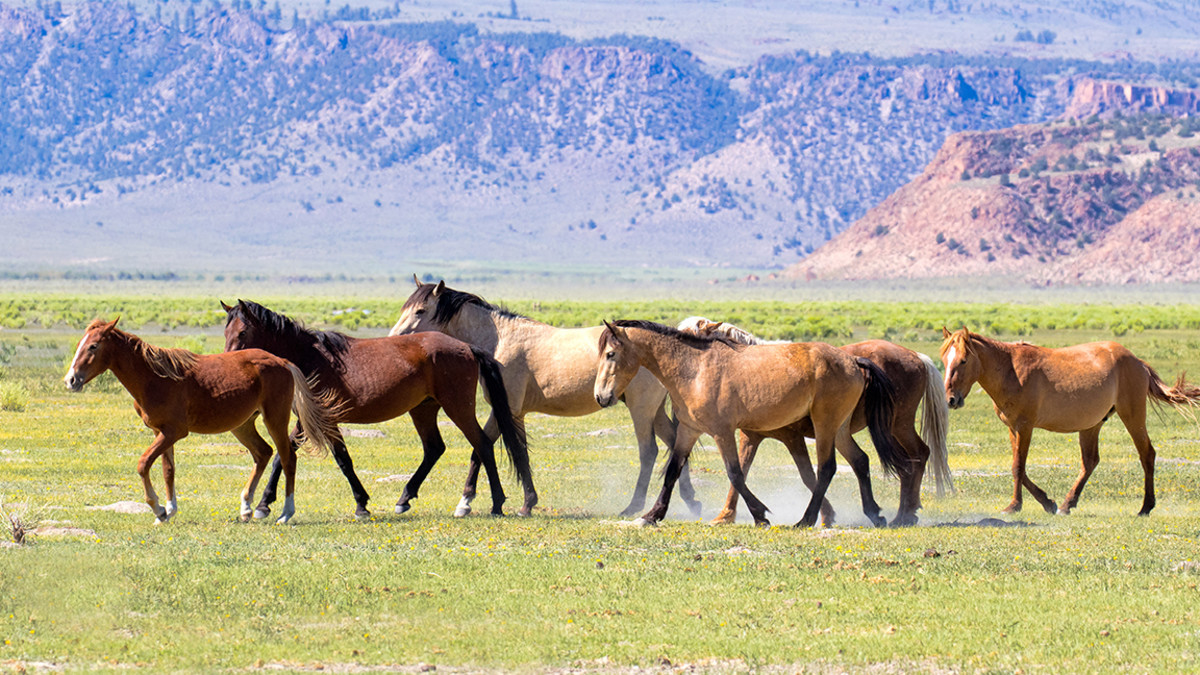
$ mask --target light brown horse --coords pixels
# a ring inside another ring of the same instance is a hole
[[[600,411],[593,395],[595,348],[603,327],[557,328],[490,304],[476,295],[446,287],[444,282],[423,284],[414,276],[417,288],[406,301],[390,336],[426,331],[440,331],[484,350],[500,362],[510,407],[523,431],[525,415],[534,412],[557,416],[582,416]],[[640,469],[631,498],[622,515],[633,515],[643,507],[658,451],[655,437],[662,439],[669,449],[674,443],[675,427],[665,409],[666,391],[650,373],[643,370],[635,375],[621,396],[630,414],[638,442]],[[473,455],[463,495],[454,515],[469,514],[479,471],[478,459]],[[699,517],[700,505],[694,498],[689,475],[685,470],[679,481],[681,495],[693,514]],[[499,432],[494,413],[483,427],[490,438],[496,438]]]
[[[647,321],[618,321],[608,324],[600,337],[594,393],[600,406],[612,405],[641,366],[647,369],[667,388],[679,425],[658,502],[640,520],[654,524],[664,518],[673,486],[688,455],[701,434],[711,435],[716,441],[730,481],[745,502],[756,524],[767,524],[765,505],[747,488],[735,445],[735,430],[769,432],[811,418],[819,468],[809,507],[797,526],[813,526],[836,466],[834,443],[839,434],[849,435],[849,421],[860,399],[865,395],[868,427],[884,470],[905,474],[912,470],[890,430],[894,397],[889,379],[873,364],[824,343],[795,343],[779,345],[744,346],[720,337],[700,337]]]
[[[896,402],[891,426],[892,432],[910,460],[912,472],[901,477],[899,510],[891,525],[915,525],[920,505],[920,488],[928,458],[932,457],[938,496],[955,489],[947,462],[946,436],[948,412],[943,390],[941,373],[929,357],[884,340],[871,340],[841,347],[849,355],[868,359],[885,373],[896,389]],[[772,438],[783,442],[797,466],[807,488],[814,489],[815,478],[804,440],[813,434],[811,421],[806,419],[782,429],[765,432],[741,432],[739,456],[743,472],[748,473],[762,439]],[[732,324],[711,321],[702,317],[690,317],[679,324],[679,330],[699,335],[722,335],[741,344],[784,344],[767,342]],[[834,445],[850,464],[859,480],[860,490],[871,490],[867,457],[852,436],[839,436]],[[730,523],[735,521],[738,493],[731,487],[724,507],[712,523]],[[861,399],[851,419],[851,435],[866,428],[865,402]],[[834,512],[827,499],[821,506],[822,523],[832,524]],[[918,409],[922,409],[922,431],[918,435],[914,423]],[[864,493],[864,509],[869,515],[868,493]]]
[[[405,486],[394,510],[399,514],[408,511],[423,482],[447,447],[438,428],[438,410],[444,410],[452,423],[461,431],[486,469],[492,493],[492,515],[502,515],[505,498],[494,455],[493,441],[486,436],[475,416],[478,385],[482,383],[492,403],[493,412],[526,498],[518,514],[527,516],[537,501],[530,474],[525,439],[508,408],[503,380],[497,362],[480,349],[439,333],[360,339],[332,331],[314,331],[255,302],[240,300],[233,306],[222,304],[226,312],[226,352],[257,347],[290,360],[315,381],[314,388],[335,403],[333,415],[338,423],[375,423],[408,414],[423,444],[423,459]],[[357,476],[340,432],[334,434],[333,456],[350,485],[357,505],[357,517],[367,517],[369,496]],[[268,516],[279,476],[278,457],[254,517]]]
[[[155,347],[115,327],[118,321],[93,321],[86,330],[64,380],[70,390],[79,392],[87,382],[109,369],[135,400],[135,408],[146,426],[155,432],[155,439],[139,460],[136,469],[143,482],[145,499],[156,516],[156,523],[166,523],[176,512],[174,445],[190,433],[211,434],[229,431],[250,451],[256,465],[242,492],[241,520],[248,520],[252,511],[250,504],[258,482],[273,452],[254,427],[259,414],[281,457],[286,477],[286,506],[277,522],[286,523],[294,516],[294,485],[296,458],[288,437],[289,413],[293,405],[309,439],[321,448],[329,450],[331,433],[337,431],[321,401],[313,396],[302,372],[290,362],[260,350],[201,356],[186,350]],[[161,455],[167,505],[161,506],[148,474],[154,463]]]
[[[997,341],[963,329],[951,333],[943,327],[944,342],[940,353],[946,368],[945,389],[949,408],[961,408],[972,386],[978,382],[993,401],[997,415],[1008,426],[1012,450],[1013,499],[1003,512],[1014,513],[1022,509],[1022,486],[1026,487],[1048,513],[1056,513],[1055,502],[1026,475],[1026,462],[1032,433],[1035,428],[1061,433],[1079,433],[1083,469],[1056,511],[1065,514],[1077,505],[1082,490],[1099,461],[1098,443],[1101,426],[1116,412],[1134,441],[1144,473],[1144,501],[1138,515],[1148,515],[1155,505],[1154,466],[1156,454],[1146,430],[1146,399],[1179,407],[1200,404],[1200,389],[1188,385],[1181,374],[1175,386],[1169,389],[1152,368],[1116,342],[1099,342],[1054,349],[1022,342],[1012,343]]]

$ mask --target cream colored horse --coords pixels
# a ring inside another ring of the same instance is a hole
[[[568,329],[554,327],[489,304],[478,296],[446,287],[444,282],[423,284],[414,276],[417,288],[402,307],[401,314],[390,335],[437,330],[489,352],[500,364],[512,414],[523,431],[525,414],[537,412],[555,416],[583,416],[601,410],[593,395],[596,350],[603,327]],[[622,396],[631,416],[639,448],[640,469],[632,498],[621,514],[629,516],[642,510],[657,454],[656,434],[670,449],[674,444],[675,426],[665,409],[666,391],[651,374],[642,369]],[[480,466],[473,455],[463,497],[454,515],[469,515]],[[681,494],[693,514],[699,516],[700,509],[686,471],[680,480]],[[500,434],[494,416],[490,416],[483,430],[493,440]]]
[[[851,356],[866,358],[883,370],[896,388],[896,403],[892,424],[892,432],[914,463],[912,472],[902,479],[898,513],[892,525],[911,525],[917,522],[916,512],[920,507],[920,489],[926,461],[932,458],[938,496],[955,491],[947,460],[948,409],[942,389],[942,375],[930,357],[886,341],[871,340],[841,347]],[[804,439],[811,434],[811,423],[804,421],[788,428],[766,432],[741,432],[739,454],[742,470],[747,473],[763,438],[773,438],[784,443],[797,466],[805,485],[811,490],[816,482]],[[711,321],[703,317],[690,317],[679,324],[679,330],[698,335],[720,335],[742,344],[753,345],[785,343],[766,341],[730,323]],[[866,455],[851,436],[839,437],[835,445],[854,470],[862,489],[870,490]],[[731,488],[723,509],[713,523],[734,522],[738,498],[737,492]],[[861,400],[849,427],[853,434],[867,426]],[[832,506],[825,502],[822,506],[822,519],[828,525],[833,519]],[[922,411],[922,432],[917,434],[914,422],[919,407]]]

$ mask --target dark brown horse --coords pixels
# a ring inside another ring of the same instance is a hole
[[[1079,433],[1082,458],[1082,471],[1057,510],[1064,515],[1077,505],[1082,490],[1099,461],[1098,443],[1101,428],[1114,412],[1122,420],[1137,449],[1144,474],[1144,501],[1138,515],[1148,515],[1155,505],[1154,480],[1155,452],[1146,429],[1146,399],[1180,408],[1200,404],[1200,389],[1187,384],[1181,374],[1175,386],[1169,388],[1152,368],[1116,342],[1097,342],[1055,349],[1024,343],[1000,342],[963,329],[951,333],[943,327],[944,341],[940,352],[946,368],[945,387],[949,408],[961,408],[972,386],[978,382],[994,402],[996,413],[1009,429],[1012,451],[1013,499],[1003,511],[1015,513],[1022,509],[1022,486],[1026,487],[1048,513],[1056,513],[1055,502],[1026,475],[1026,462],[1033,429],[1038,428],[1060,433]]]
[[[849,421],[861,398],[866,397],[867,425],[884,469],[903,475],[912,470],[890,429],[894,394],[890,381],[876,365],[824,343],[794,343],[778,345],[745,346],[720,337],[700,337],[647,321],[619,321],[608,324],[600,337],[594,394],[600,406],[612,405],[641,366],[647,369],[666,387],[679,422],[676,440],[665,474],[663,489],[655,506],[641,518],[644,523],[655,523],[664,518],[674,483],[690,451],[702,433],[715,438],[730,481],[748,507],[756,524],[766,524],[766,506],[747,489],[736,447],[736,430],[763,432],[781,429],[808,417],[812,423],[819,467],[811,501],[798,526],[813,526],[836,466],[833,450],[836,436],[849,434]]]
[[[64,380],[69,389],[79,392],[87,382],[109,369],[135,399],[135,408],[146,426],[156,433],[155,439],[139,460],[136,469],[143,482],[145,499],[156,516],[156,524],[168,521],[176,512],[174,444],[192,432],[210,434],[230,431],[250,451],[256,466],[242,493],[241,519],[248,520],[251,513],[250,502],[273,451],[257,432],[254,421],[260,413],[287,475],[285,508],[277,522],[286,523],[294,514],[295,448],[287,437],[290,409],[294,406],[306,433],[319,447],[329,448],[335,428],[318,398],[313,396],[300,369],[286,360],[258,349],[232,354],[198,355],[183,349],[160,349],[116,328],[117,320],[110,322],[95,320],[86,330]],[[160,505],[148,473],[160,455],[167,499],[166,507]]]
[[[394,511],[404,513],[417,496],[421,484],[446,449],[437,424],[438,411],[443,408],[453,423],[460,429],[484,465],[492,491],[492,514],[501,515],[505,498],[496,464],[493,441],[483,432],[475,416],[477,386],[482,379],[510,459],[525,490],[525,503],[519,513],[527,515],[538,498],[533,490],[524,433],[513,421],[498,364],[483,351],[437,332],[394,337],[359,339],[335,332],[309,330],[291,319],[253,302],[239,300],[235,306],[222,305],[227,312],[226,351],[257,347],[295,362],[307,376],[315,379],[315,388],[334,402],[336,423],[378,423],[408,413],[423,444],[423,460],[404,488]],[[367,503],[370,497],[359,480],[341,434],[335,430],[332,447],[333,456],[351,486],[359,517],[368,516]],[[277,461],[255,516],[267,516],[279,473]]]

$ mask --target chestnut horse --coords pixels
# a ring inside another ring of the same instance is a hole
[[[97,320],[88,325],[64,380],[70,390],[79,392],[87,382],[109,369],[135,399],[135,408],[146,426],[157,433],[153,442],[140,458],[136,469],[143,482],[145,499],[156,516],[156,523],[166,523],[176,512],[174,444],[192,432],[206,434],[230,431],[250,452],[256,465],[242,492],[241,519],[247,521],[251,513],[250,502],[273,451],[255,429],[255,418],[260,414],[286,471],[286,505],[277,523],[287,523],[294,515],[295,450],[288,438],[289,411],[294,406],[308,438],[326,450],[336,429],[324,408],[324,401],[313,395],[302,372],[292,363],[259,349],[233,354],[198,355],[186,350],[155,347],[115,327],[119,319],[109,322]],[[167,503],[161,506],[148,474],[154,463],[161,456]]]
[[[1012,449],[1013,499],[1003,512],[1014,513],[1021,510],[1023,484],[1048,513],[1056,513],[1055,502],[1026,475],[1026,462],[1032,433],[1035,428],[1061,433],[1079,433],[1083,469],[1056,512],[1066,514],[1077,505],[1082,490],[1099,461],[1098,443],[1101,427],[1115,411],[1134,441],[1144,473],[1144,500],[1138,515],[1148,515],[1155,505],[1154,482],[1155,452],[1146,429],[1146,398],[1179,408],[1200,403],[1200,389],[1188,385],[1181,374],[1175,386],[1169,389],[1153,369],[1121,345],[1113,342],[1099,342],[1054,349],[1022,342],[1012,343],[997,341],[963,329],[951,333],[943,327],[944,342],[940,353],[946,368],[945,389],[949,408],[959,409],[976,381],[993,400],[998,417],[1008,426]]]
[[[408,413],[423,444],[423,461],[406,484],[394,510],[399,514],[407,511],[426,477],[446,449],[436,421],[441,408],[462,432],[485,467],[492,493],[492,514],[502,516],[505,498],[495,460],[494,443],[483,431],[475,417],[477,388],[481,379],[490,398],[507,451],[525,492],[525,503],[519,513],[527,516],[537,500],[531,481],[523,430],[517,427],[508,408],[498,364],[486,353],[445,335],[430,333],[408,336],[360,339],[336,332],[308,330],[295,321],[254,302],[239,300],[235,307],[222,304],[227,314],[225,333],[227,351],[257,347],[295,362],[315,382],[314,387],[335,403],[335,423],[378,423]],[[340,431],[334,428],[332,454],[350,485],[357,505],[356,516],[367,517],[369,496],[357,476]],[[268,515],[280,472],[277,461],[255,514],[258,518]]]
[[[446,287],[444,282],[423,284],[414,276],[417,288],[405,302],[391,336],[429,330],[442,332],[486,350],[500,363],[508,393],[508,402],[522,429],[527,413],[536,412],[557,416],[582,416],[600,411],[593,394],[596,342],[604,327],[560,329],[494,306],[478,296]],[[640,467],[632,497],[621,515],[632,515],[642,508],[657,455],[656,434],[670,449],[675,439],[675,427],[665,409],[666,391],[649,372],[639,371],[621,396],[630,414],[638,442]],[[479,468],[473,456],[462,499],[455,515],[469,514]],[[694,515],[701,513],[686,468],[679,481],[681,495]],[[490,418],[484,428],[492,439],[498,434],[494,418]]]
[[[812,423],[819,467],[809,506],[797,526],[812,527],[837,466],[833,453],[836,436],[849,434],[849,423],[860,398],[866,398],[865,409],[869,429],[882,464],[887,471],[905,474],[912,471],[890,429],[894,396],[891,383],[877,366],[824,343],[796,343],[777,345],[745,346],[718,336],[699,337],[648,321],[618,321],[608,324],[600,337],[594,393],[600,406],[612,405],[641,366],[647,369],[667,388],[679,425],[658,502],[640,520],[645,523],[655,524],[665,516],[671,492],[685,460],[701,433],[714,437],[731,483],[745,501],[756,524],[768,524],[765,506],[746,486],[735,443],[735,430],[766,432],[787,427],[809,417]]]
[[[955,491],[947,460],[946,442],[948,411],[942,387],[942,375],[932,360],[927,356],[883,340],[871,340],[841,347],[849,355],[869,359],[886,374],[896,388],[896,404],[891,426],[893,434],[912,462],[912,472],[901,479],[899,510],[891,525],[911,525],[917,522],[916,512],[920,507],[920,487],[927,461],[932,455],[938,497],[942,496],[946,490]],[[748,472],[763,438],[772,438],[783,442],[797,466],[805,485],[811,490],[816,482],[804,439],[813,434],[811,421],[805,420],[785,428],[767,432],[741,432],[739,454],[743,472]],[[702,317],[690,317],[679,324],[679,330],[699,335],[719,334],[742,344],[784,344],[767,342],[732,324],[711,321]],[[839,437],[834,445],[850,464],[859,480],[860,488],[870,489],[867,457],[852,437]],[[731,487],[724,508],[712,523],[731,523],[735,520],[738,495]],[[850,429],[852,435],[866,427],[864,401],[860,400],[852,418]],[[827,525],[832,524],[834,513],[827,499],[821,506],[822,521]],[[918,408],[922,408],[922,432],[917,434],[914,422]]]

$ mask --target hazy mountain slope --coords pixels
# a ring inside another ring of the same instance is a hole
[[[942,55],[883,60],[860,55],[792,53],[717,75],[673,42],[624,36],[581,42],[553,34],[485,34],[472,25],[299,20],[268,10],[171,3],[156,17],[104,2],[35,10],[0,6],[0,229],[6,241],[0,265],[198,266],[213,267],[391,264],[416,259],[475,259],[569,263],[784,266],[824,242],[922,170],[950,131],[1003,127],[1055,117],[1065,109],[1078,76],[1120,76],[1132,81],[1192,79],[1200,69],[1188,62],[1103,64]],[[54,244],[86,235],[88,252]],[[179,250],[173,246],[199,237],[212,245]]]

